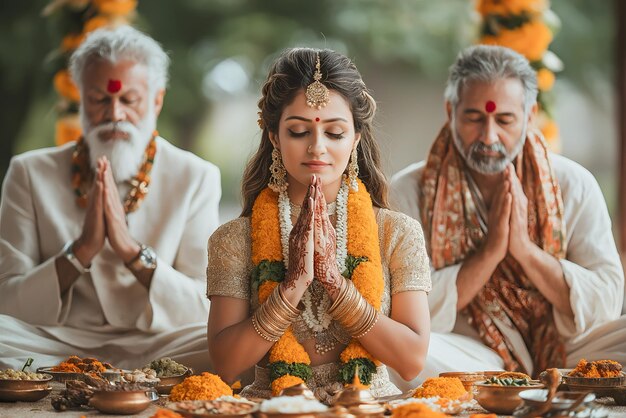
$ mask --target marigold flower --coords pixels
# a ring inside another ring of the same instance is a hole
[[[266,299],[267,300],[278,284],[278,282],[277,282],[269,280],[262,283],[258,290],[258,294],[259,302],[260,304],[265,303]]]
[[[137,5],[137,0],[93,0],[93,3],[100,13],[104,14],[113,15],[126,15],[136,9]]]
[[[62,69],[55,74],[53,81],[54,86],[57,92],[62,96],[74,102],[78,102],[80,99],[80,93],[76,85],[72,79],[70,75],[68,70]]]
[[[484,36],[479,42],[483,44],[504,46],[514,50],[523,55],[530,61],[539,61],[544,54],[553,38],[552,32],[541,20],[534,20],[512,30],[501,28],[497,36]]]
[[[289,375],[285,375],[273,381],[271,385],[272,391],[273,396],[278,396],[282,390],[286,389],[286,388],[300,384],[305,382],[301,378]]]
[[[559,138],[559,129],[558,125],[555,121],[551,120],[547,120],[541,127],[541,131],[545,139],[549,143]]]
[[[72,141],[77,141],[82,134],[82,130],[79,122],[77,116],[67,116],[57,120],[55,126],[55,143],[59,146]]]
[[[538,89],[541,91],[547,91],[551,90],[555,82],[555,76],[553,72],[545,68],[542,68],[537,71],[537,77]]]
[[[110,21],[107,17],[101,16],[96,16],[86,21],[83,27],[83,33],[88,33],[98,29],[109,25]]]
[[[298,342],[290,328],[283,334],[280,340],[276,342],[270,351],[270,356],[269,360],[271,364],[278,361],[283,361],[287,363],[301,363],[309,365],[311,362],[308,354],[302,345]]]
[[[73,50],[77,48],[82,42],[85,38],[85,36],[82,32],[78,34],[71,34],[67,35],[62,39],[61,48],[63,52],[68,52]]]

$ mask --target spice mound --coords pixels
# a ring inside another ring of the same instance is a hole
[[[86,373],[93,372],[100,373],[104,372],[108,369],[113,369],[114,367],[110,364],[105,362],[101,362],[94,358],[81,358],[77,356],[70,356],[70,357],[51,369],[51,371],[60,372]]]
[[[589,362],[585,359],[581,359],[575,368],[567,375],[573,377],[598,378],[619,377],[623,376],[621,363],[611,360],[601,360]]]
[[[151,418],[183,418],[183,416],[173,411],[167,409],[159,408],[155,414],[150,417]]]
[[[0,380],[44,380],[50,376],[39,373],[20,371],[12,369],[7,369],[0,372]]]
[[[413,397],[418,398],[423,398],[438,397],[456,400],[464,397],[468,398],[468,393],[465,389],[460,379],[456,377],[436,377],[428,379],[418,388],[414,391]]]
[[[156,373],[156,377],[163,377],[178,376],[183,374],[189,369],[181,364],[173,360],[168,357],[165,357],[158,360],[155,360],[144,366],[143,370],[148,369],[153,369]]]
[[[434,418],[446,417],[450,416],[440,412],[434,411],[424,404],[412,402],[413,403],[407,403],[397,407],[392,410],[391,418]]]
[[[182,401],[168,404],[167,407],[176,411],[193,414],[211,414],[234,415],[244,415],[252,412],[256,405],[255,404],[244,399],[240,399],[229,396],[224,396],[212,401]]]
[[[188,376],[183,382],[173,387],[169,397],[170,401],[197,400],[213,400],[225,395],[232,396],[233,394],[232,389],[217,375],[205,372],[200,375]]]
[[[87,374],[85,377],[85,381],[73,380],[66,381],[66,390],[61,391],[60,395],[51,397],[51,403],[55,410],[60,411],[64,411],[70,408],[78,408],[88,403],[89,399],[93,396],[94,392],[107,384],[104,380],[93,377]]]
[[[136,382],[155,383],[160,382],[160,379],[156,377],[156,370],[144,368],[143,370],[136,369],[131,372],[127,372],[123,373],[123,377],[125,381],[130,382]]]

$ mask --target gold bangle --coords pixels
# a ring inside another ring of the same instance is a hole
[[[373,320],[366,330],[360,334],[352,336],[355,337],[353,338],[359,339],[363,337],[371,331],[376,324],[380,316],[381,315],[377,312],[379,311],[374,310],[375,314],[374,313],[374,318]]]
[[[261,331],[260,327],[259,327],[257,322],[256,315],[253,315],[251,319],[252,321],[253,326],[257,334],[264,339],[270,342],[274,342],[278,341],[279,337],[278,339],[274,339],[274,337],[265,333],[264,331]]]
[[[255,331],[265,340],[273,342],[278,341],[290,325],[296,320],[300,313],[300,311],[293,307],[283,295],[280,286],[276,286],[279,287],[273,291],[270,296],[255,312],[252,317],[252,321]]]

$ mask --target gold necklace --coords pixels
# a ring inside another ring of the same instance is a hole
[[[151,139],[144,153],[144,161],[139,171],[135,177],[129,181],[131,187],[124,201],[124,209],[126,214],[133,212],[138,208],[148,192],[149,185],[151,180],[150,175],[156,153],[156,137],[159,133],[155,130]],[[77,204],[84,209],[87,205],[87,193],[82,186],[93,181],[93,173],[89,165],[89,159],[88,148],[82,136],[76,144],[72,154],[72,185],[76,199]]]

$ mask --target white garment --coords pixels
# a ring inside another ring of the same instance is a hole
[[[101,252],[93,259],[90,273],[80,276],[62,298],[54,262],[65,244],[79,237],[86,210],[77,205],[71,182],[72,143],[61,147],[32,151],[13,158],[5,178],[0,206],[0,315],[0,344],[0,366],[19,367],[28,356],[24,351],[33,350],[30,356],[37,360],[37,353],[46,354],[55,343],[72,346],[86,354],[96,355],[107,346],[115,346],[128,362],[135,353],[141,359],[136,366],[144,365],[143,359],[173,343],[171,336],[180,330],[206,327],[209,305],[206,293],[207,238],[218,227],[218,208],[221,191],[219,170],[213,165],[172,145],[162,138],[157,138],[157,150],[152,170],[149,191],[139,208],[126,216],[131,236],[139,242],[151,246],[157,254],[157,264],[149,291],[133,276],[107,242]],[[46,336],[52,342],[39,350],[29,342],[29,332],[34,340]],[[119,196],[124,199],[129,189],[128,184],[118,184]],[[49,351],[61,359],[74,353]],[[206,347],[206,333],[196,337]],[[169,355],[180,354],[170,345]],[[14,338],[7,335],[12,332],[22,336]],[[27,327],[20,332],[14,329]]]
[[[566,258],[561,261],[565,279],[570,289],[570,301],[574,315],[573,319],[553,309],[557,329],[566,340],[567,366],[573,366],[583,356],[589,359],[608,358],[626,363],[626,315],[620,318],[624,296],[624,274],[611,230],[611,222],[602,193],[593,175],[580,165],[562,156],[551,154],[549,158],[561,188],[563,198],[567,251]],[[485,362],[475,361],[477,355],[481,359],[492,358],[493,351],[482,344],[476,332],[467,324],[466,319],[456,310],[457,298],[456,278],[462,263],[431,272],[433,289],[428,296],[431,318],[431,344],[438,346],[436,350],[430,350],[427,362],[436,364],[435,371],[428,366],[418,380],[446,371],[460,370],[458,365],[464,365],[463,370],[485,370]],[[392,177],[391,196],[392,207],[419,220],[419,182],[426,162],[420,162],[410,165]],[[461,333],[471,339],[460,344],[454,339]],[[491,362],[490,369],[502,369],[502,361]],[[452,338],[449,347],[445,346],[448,338]],[[452,354],[456,358],[446,360]]]

